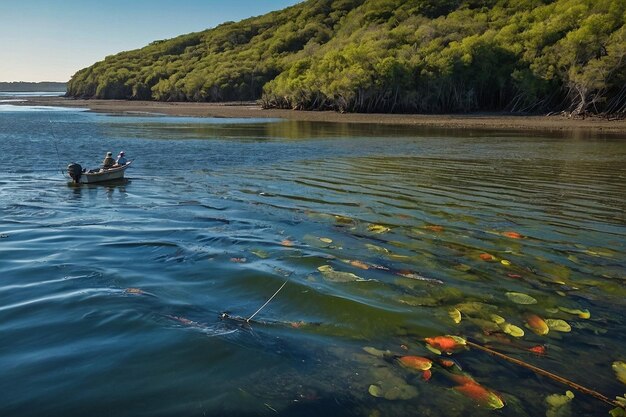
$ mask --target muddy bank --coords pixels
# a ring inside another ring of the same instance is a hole
[[[335,112],[301,111],[274,109],[263,109],[255,103],[196,103],[178,102],[174,103],[143,101],[70,99],[61,97],[39,97],[35,98],[26,98],[24,102],[12,104],[89,108],[91,111],[122,114],[152,113],[176,116],[245,118],[280,118],[292,120],[308,121],[402,125],[431,128],[540,131],[560,131],[581,130],[589,133],[626,135],[626,120],[610,120],[599,118],[573,119],[561,115],[541,116],[522,116],[506,114],[429,115],[397,114],[343,114]]]

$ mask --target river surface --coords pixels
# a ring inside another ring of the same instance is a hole
[[[626,391],[611,366],[626,359],[626,140],[578,133],[549,137],[536,134],[426,131],[405,127],[312,123],[276,120],[175,118],[144,115],[116,116],[64,109],[17,107],[0,102],[0,414],[4,416],[440,416],[495,415],[513,416],[606,415],[611,407],[592,397],[477,349],[464,347],[438,356],[424,339],[454,334],[592,388],[612,399]],[[123,182],[74,187],[62,173],[69,161],[96,168],[107,151],[122,151],[134,161]],[[417,356],[436,361],[427,373],[402,366],[402,356]],[[548,404],[546,396],[569,391],[561,408]],[[246,324],[237,318],[249,318],[275,293],[275,297]]]

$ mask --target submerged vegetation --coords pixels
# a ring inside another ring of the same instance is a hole
[[[204,101],[261,100],[265,107],[363,112],[454,112],[487,111],[535,112],[566,111],[574,114],[597,113],[626,115],[626,2],[611,0],[309,0],[286,9],[235,23],[229,22],[209,30],[154,42],[142,49],[120,53],[77,72],[68,85],[68,95],[76,97],[173,101]]]

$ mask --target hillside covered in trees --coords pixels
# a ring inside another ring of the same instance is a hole
[[[427,113],[489,111],[534,112],[563,111],[582,113],[626,114],[626,1],[618,0],[309,0],[286,9],[235,23],[229,22],[209,30],[154,42],[141,49],[120,53],[77,72],[68,83],[68,95],[76,97],[173,101],[220,101],[259,100],[267,107],[365,112],[414,112]]]

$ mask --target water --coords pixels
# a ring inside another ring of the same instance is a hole
[[[0,109],[0,325],[0,411],[2,415],[229,416],[252,415],[440,416],[493,415],[488,406],[464,395],[450,372],[434,364],[431,379],[363,351],[364,347],[435,358],[423,338],[450,334],[466,337],[600,391],[611,398],[626,391],[610,367],[614,361],[625,361],[626,140],[580,134],[558,137],[416,130],[412,128],[258,120],[112,116],[85,112],[16,108],[5,104]],[[481,385],[499,393],[507,405],[496,413],[508,416],[546,415],[546,395],[566,392],[567,387],[476,350],[465,350],[450,356]],[[60,173],[71,160],[94,168],[108,151],[124,151],[134,162],[125,181],[107,185],[73,186]],[[537,335],[524,326],[530,314],[567,321],[572,331]],[[573,415],[606,415],[610,407],[577,391],[569,407]],[[286,285],[249,326],[218,318],[222,312],[248,318],[286,281]],[[523,338],[509,336],[494,314],[525,331]],[[537,304],[516,304],[506,292],[532,295]],[[558,309],[589,310],[588,320]],[[456,308],[463,318],[457,325],[448,313]],[[545,356],[527,350],[545,345]]]

